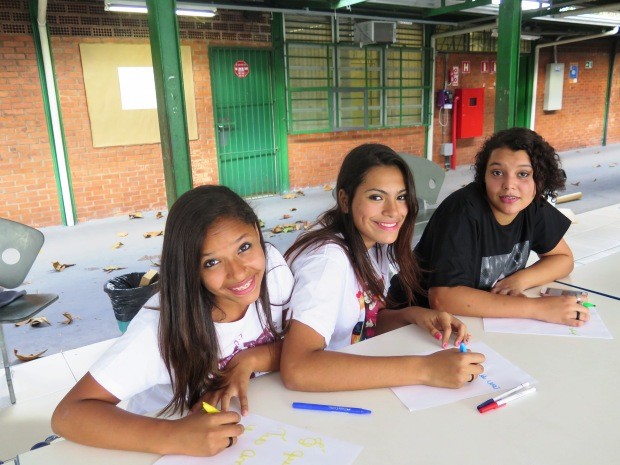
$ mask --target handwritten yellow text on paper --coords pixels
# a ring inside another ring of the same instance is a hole
[[[362,449],[361,446],[327,436],[311,431],[254,414],[250,414],[241,421],[245,424],[245,432],[237,438],[237,443],[225,449],[213,457],[193,457],[178,455],[169,455],[161,458],[153,465],[307,465],[320,463],[322,465],[351,465]]]

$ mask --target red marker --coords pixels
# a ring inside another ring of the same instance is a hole
[[[478,409],[480,413],[482,413],[499,408],[504,407],[507,403],[532,393],[536,391],[536,387],[531,387],[533,388],[526,389],[515,393],[515,394],[482,406]]]

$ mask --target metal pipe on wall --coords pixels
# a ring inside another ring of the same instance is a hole
[[[58,100],[56,89],[47,30],[46,21],[47,0],[39,0],[38,7],[37,23],[42,53],[43,63],[46,85],[46,89],[42,90],[48,94],[49,107],[51,118],[53,141],[49,142],[54,144],[56,160],[58,171],[63,209],[67,225],[71,226],[75,225],[75,218],[73,212],[73,204],[64,147]]]

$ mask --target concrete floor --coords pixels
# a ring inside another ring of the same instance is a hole
[[[116,337],[120,332],[108,297],[103,290],[104,283],[113,278],[131,272],[145,272],[152,268],[157,269],[163,237],[143,238],[144,232],[163,231],[167,212],[163,211],[163,218],[158,219],[155,212],[142,212],[143,219],[129,219],[129,215],[86,222],[72,227],[58,227],[41,228],[47,240],[23,286],[19,287],[30,293],[57,293],[60,299],[38,315],[45,316],[52,324],[39,327],[4,325],[7,348],[12,362],[17,363],[13,353],[14,348],[22,355],[47,350],[46,356]],[[568,178],[566,191],[560,195],[582,191],[583,199],[560,205],[577,214],[610,205],[620,203],[620,144],[611,146],[582,149],[560,154]],[[264,237],[283,252],[291,245],[298,233],[271,234],[271,230],[275,225],[303,221],[314,221],[321,212],[333,205],[332,193],[320,187],[303,189],[305,195],[292,199],[284,199],[279,196],[249,200],[265,224]],[[471,181],[473,177],[470,167],[465,166],[448,172],[439,197],[440,202],[450,193]],[[54,261],[75,265],[58,272],[51,265]],[[65,319],[63,312],[69,312],[75,319],[71,325],[61,324]],[[110,266],[123,267],[108,274],[102,269]],[[112,247],[118,241],[124,245],[116,249]],[[116,235],[122,232],[128,233],[124,238]],[[283,220],[285,214],[292,216]]]

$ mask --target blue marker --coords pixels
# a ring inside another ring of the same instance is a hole
[[[460,345],[460,349],[459,347],[460,352],[465,353],[467,352],[467,348],[464,342],[461,342]]]
[[[355,414],[370,414],[371,410],[359,408],[339,406],[327,405],[321,404],[305,403],[296,402],[292,403],[292,408],[299,409],[316,410],[325,411],[346,413]]]

